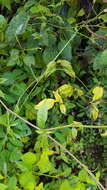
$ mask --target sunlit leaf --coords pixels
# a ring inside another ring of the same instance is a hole
[[[77,15],[79,17],[83,16],[85,13],[84,9],[80,9],[80,10]]]
[[[36,181],[35,177],[30,170],[29,172],[25,172],[19,175],[19,180],[20,184],[24,189],[29,190],[34,190],[35,189]]]
[[[43,183],[40,183],[37,187],[36,185],[36,190],[44,190],[43,185]]]
[[[2,190],[6,190],[7,189],[7,185],[5,185],[1,183],[0,184],[0,189]]]
[[[63,102],[63,101],[59,93],[58,94],[58,90],[53,92],[57,103],[58,101],[61,105]]]
[[[61,65],[63,70],[66,72],[64,73],[66,73],[73,78],[75,78],[75,73],[72,67],[71,63],[65,60],[58,60],[57,63]]]
[[[64,95],[66,97],[70,97],[73,93],[73,87],[72,86],[68,84],[63,84],[65,85],[60,86],[58,89],[59,94]]]
[[[44,151],[41,156],[40,160],[37,164],[37,165],[39,168],[41,172],[46,173],[50,171],[52,171],[53,167],[52,163],[49,161],[49,158],[47,152]]]
[[[98,118],[99,112],[98,107],[97,109],[96,105],[92,105],[91,112],[91,113],[93,120],[96,120]]]
[[[37,158],[36,159],[36,154],[35,154],[31,152],[26,152],[28,153],[23,154],[21,158],[25,164],[30,165],[34,164],[36,162]]]
[[[106,137],[107,135],[107,130],[103,133],[101,133],[102,138],[103,137]]]
[[[64,180],[60,186],[60,190],[66,190],[64,189],[68,190],[72,190],[70,184],[68,180]]]
[[[61,114],[62,112],[65,116],[66,112],[66,106],[64,104],[60,104],[60,108]]]
[[[40,103],[36,105],[35,108],[35,109],[39,110],[37,109],[41,109],[39,108],[45,103],[47,106],[48,111],[50,109],[54,106],[55,100],[50,98],[46,98],[48,99],[44,99],[40,102],[38,102]]]
[[[93,93],[94,95],[92,100],[95,101],[102,98],[103,94],[103,88],[99,86],[98,86],[93,89]]]
[[[56,71],[56,62],[54,61],[50,62],[47,64],[47,65],[44,75],[46,78],[50,76],[50,75]]]

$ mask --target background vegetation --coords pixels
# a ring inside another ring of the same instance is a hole
[[[99,0],[48,0],[0,0],[0,94],[0,190],[88,190],[107,189],[107,178],[106,174],[107,170],[107,106],[107,34],[107,4]]]

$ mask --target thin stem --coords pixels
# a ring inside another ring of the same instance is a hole
[[[80,124],[82,125],[76,124],[78,125],[74,124],[69,124],[71,125],[60,126],[52,128],[47,129],[47,131],[51,131],[63,129],[68,128],[79,128],[83,129],[84,128],[88,128],[93,129],[91,128],[96,129],[106,129],[107,127],[106,125],[102,126],[86,125],[84,125]]]
[[[53,60],[52,59],[53,62],[56,61],[56,60],[63,51],[68,45],[75,37],[78,31],[76,29],[76,31],[67,42],[64,46],[59,52]]]

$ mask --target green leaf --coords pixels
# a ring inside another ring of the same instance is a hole
[[[68,190],[72,190],[68,180],[64,180],[60,186],[60,190],[66,190],[64,189]]]
[[[79,17],[83,16],[85,13],[84,9],[80,9],[80,10],[77,15]]]
[[[71,44],[68,44],[66,48],[64,48],[64,49],[61,55],[62,55],[62,58],[67,60],[70,61],[71,61],[72,57],[72,49]],[[61,40],[58,45],[58,50],[61,51],[61,48],[62,50],[65,45],[66,45],[67,41],[63,40]]]
[[[14,129],[13,127],[14,135],[18,138],[20,138],[28,136],[32,134],[32,132],[30,128],[29,128],[27,124],[22,121],[18,119],[17,118],[15,125]]]
[[[30,18],[28,14],[26,12],[22,11],[20,12],[15,16],[14,16],[10,22],[8,27],[6,31],[6,40],[9,41],[13,40],[15,39],[17,35],[19,35],[23,34],[26,28],[28,22]]]
[[[19,180],[20,184],[24,189],[29,190],[34,190],[35,188],[36,183],[36,179],[34,175],[33,175],[31,171],[27,171],[29,172],[25,172],[19,175]]]
[[[21,158],[22,158],[23,162],[27,165],[31,165],[35,163],[37,159],[36,156],[37,155],[31,152],[26,152],[28,153],[23,154]]]
[[[107,21],[107,15],[105,14],[101,15],[98,17],[101,19],[106,23]]]
[[[0,124],[4,126],[8,126],[8,118],[7,120],[8,116],[7,114],[4,114],[0,116]]]
[[[40,183],[37,187],[36,185],[36,190],[44,190],[43,185],[43,183]]]
[[[4,7],[8,8],[7,9],[11,10],[11,0],[0,0],[0,4]]]
[[[0,97],[4,98],[5,96],[5,95],[2,91],[1,89],[0,92]]]
[[[25,106],[26,110],[25,111],[25,115],[27,119],[31,120],[35,120],[36,118],[36,112],[34,108],[34,104],[29,102],[28,105],[26,102]]]
[[[2,190],[6,190],[7,189],[7,185],[5,185],[1,183],[0,184],[0,189]]]
[[[106,48],[103,52],[99,52],[97,56],[95,57],[93,65],[93,69],[95,70],[99,69],[100,70],[107,68],[107,50]]]
[[[37,165],[42,173],[46,173],[53,170],[53,166],[51,162],[49,160],[47,151],[44,151],[41,156],[40,160],[37,164]]]
[[[35,65],[35,59],[33,55],[25,55],[23,58],[24,63],[28,66]]]
[[[74,140],[77,136],[77,130],[78,129],[72,128],[71,132],[72,134],[72,138],[74,138]]]
[[[47,65],[47,67],[45,71],[44,76],[47,78],[53,73],[56,71],[56,62],[52,61],[53,62],[49,62]]]
[[[53,61],[53,60],[56,56],[58,53],[58,51],[56,47],[48,47],[44,50],[43,55],[43,60],[45,64],[47,64],[52,61]]]
[[[18,66],[20,64],[19,55],[19,50],[17,49],[12,49],[10,53],[10,57],[7,63],[7,66],[13,66],[17,64]]]
[[[9,178],[8,183],[8,190],[14,190],[17,184],[17,180],[15,176],[13,176]]]
[[[39,5],[34,6],[30,9],[31,13],[35,14],[36,13],[49,14],[51,13],[49,8],[46,7],[42,5],[38,4]]]
[[[89,178],[88,173],[83,169],[81,170],[80,171],[78,176],[80,181],[83,182],[87,182],[87,181]]]
[[[2,15],[0,15],[0,31],[3,31],[5,28],[7,24],[7,22],[4,16]]]

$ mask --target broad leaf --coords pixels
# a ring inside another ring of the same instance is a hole
[[[46,101],[44,101],[40,106],[37,113],[37,126],[40,128],[45,128],[45,124],[47,120],[48,116],[48,106]]]
[[[65,45],[66,45],[67,41],[63,40],[61,40],[58,45],[58,48],[60,52],[62,48],[63,50],[64,47],[63,53],[62,51],[62,55],[61,53],[63,59],[70,61],[71,61],[72,57],[72,49],[71,44],[68,44],[66,48],[64,48]]]
[[[60,190],[66,190],[64,189],[68,190],[72,190],[70,184],[68,180],[64,180],[60,186]]]
[[[2,190],[6,190],[7,189],[7,185],[5,185],[1,183],[0,184],[0,189]]]
[[[97,107],[95,106],[97,105],[92,105],[91,112],[91,113],[93,120],[96,120],[98,117],[99,111]]]
[[[14,16],[10,22],[8,27],[6,31],[6,38],[9,42],[10,41],[15,39],[17,35],[19,35],[23,34],[25,30],[30,17],[29,17],[27,13],[23,11],[19,12],[16,16]]]
[[[8,8],[7,9],[11,10],[11,0],[0,0],[0,4],[4,7]]]
[[[20,184],[24,189],[29,190],[34,190],[35,188],[36,182],[35,177],[30,170],[29,172],[27,172],[20,174],[19,179]]]
[[[73,78],[75,78],[75,73],[72,67],[71,63],[65,60],[58,60],[57,63],[61,65],[63,70],[64,70],[65,74],[66,73]]]
[[[66,108],[65,104],[60,104],[60,109],[61,113],[65,115],[66,113]]]
[[[37,110],[41,108],[40,107],[44,104],[46,104],[48,111],[50,109],[54,106],[55,100],[50,98],[45,98],[47,99],[44,99],[35,106],[35,110],[36,108]]]
[[[95,101],[101,99],[103,95],[103,88],[99,86],[98,86],[94,88],[93,91],[94,96],[93,97],[92,101]]]
[[[35,154],[31,152],[26,152],[28,153],[23,154],[21,158],[22,158],[23,162],[28,165],[31,165],[35,163],[37,159],[36,158],[36,154]]]
[[[59,94],[64,95],[66,97],[70,97],[73,93],[73,87],[72,86],[68,84],[63,84],[65,85],[60,86],[58,89]]]
[[[41,156],[40,160],[37,164],[37,165],[42,173],[46,173],[50,171],[52,171],[53,167],[51,162],[49,160],[47,150],[46,152],[44,151]]]

